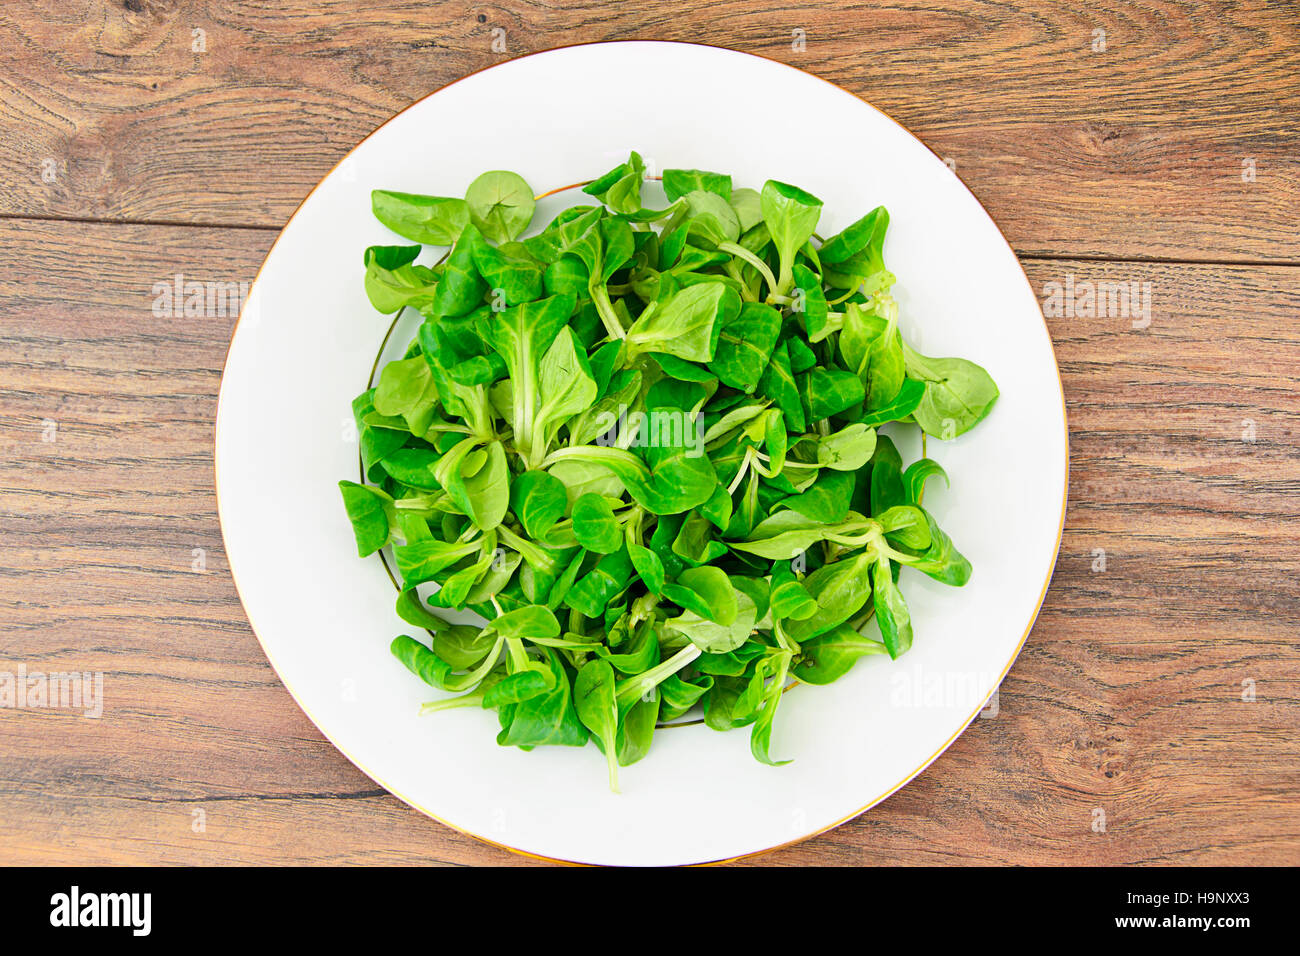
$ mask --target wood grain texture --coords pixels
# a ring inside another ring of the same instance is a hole
[[[1300,2],[1289,0],[897,0],[882,3],[624,2],[412,0],[194,0],[9,0],[0,12],[0,216],[279,227],[313,184],[361,138],[399,109],[460,76],[522,54],[570,43],[637,38],[695,41],[733,47],[791,64],[843,85],[897,119],[953,164],[1022,254],[1245,262],[1258,260],[1300,262],[1300,83]]]
[[[832,832],[750,863],[1300,863],[1300,452],[1296,371],[1300,364],[1300,130],[1300,4],[1287,2],[901,0],[893,3],[526,3],[156,0],[11,0],[0,12],[0,666],[105,672],[105,717],[0,708],[0,863],[527,863],[430,821],[379,789],[326,742],[281,686],[250,630],[224,563],[212,485],[212,422],[232,317],[160,318],[151,311],[155,282],[249,280],[295,204],[357,140],[410,101],[472,70],[561,43],[634,38],[697,40],[747,50],[814,72],[871,100],[951,160],[1019,250],[1035,290],[1065,278],[1151,283],[1151,325],[1136,329],[1129,318],[1050,318],[1071,417],[1071,503],[1056,574],[1035,630],[1001,690],[997,717],[978,720],[929,770],[877,809]],[[493,29],[504,29],[505,53],[492,50]]]
[[[1151,282],[1151,325],[1137,330],[1129,318],[1051,318],[1071,418],[1071,505],[1054,580],[1036,627],[1000,692],[998,716],[977,720],[930,769],[875,810],[826,835],[746,862],[758,864],[971,863],[1300,863],[1300,503],[1300,401],[1293,384],[1300,358],[1300,270],[1294,268],[1026,259],[1035,290],[1064,279]],[[151,310],[154,283],[174,277],[235,282],[252,278],[274,236],[262,230],[0,220],[0,667],[105,671],[105,717],[94,721],[62,711],[0,709],[0,863],[391,863],[514,864],[529,861],[447,829],[388,796],[326,742],[281,686],[247,625],[224,561],[213,493],[212,420],[232,318],[159,319]],[[193,571],[195,548],[205,551],[206,571]]]

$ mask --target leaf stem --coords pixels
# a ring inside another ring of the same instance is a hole
[[[543,461],[542,468],[548,468],[561,461],[574,459],[609,465],[612,461],[635,469],[647,479],[649,478],[649,468],[638,456],[624,449],[606,446],[581,445],[558,448],[550,452]]]
[[[607,332],[612,339],[624,339],[626,334],[613,308],[606,285],[599,282],[592,282],[588,284],[592,301]]]
[[[777,280],[765,262],[759,257],[737,243],[726,241],[717,244],[717,250],[731,253],[735,256],[744,260],[760,272],[769,287],[769,302],[777,292]]]
[[[700,656],[701,650],[696,644],[689,643],[666,661],[634,677],[630,677],[623,681],[615,693],[620,710],[633,702],[635,698],[644,694],[670,676],[683,668]]]

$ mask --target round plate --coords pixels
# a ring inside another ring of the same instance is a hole
[[[935,759],[979,712],[1019,652],[1040,606],[1058,550],[1066,487],[1066,428],[1059,374],[1037,300],[1010,247],[974,197],[939,159],[902,127],[851,94],[796,69],[747,54],[687,43],[621,42],[564,48],[513,60],[460,80],[413,105],[370,135],[312,192],[280,234],[255,283],[231,344],[221,389],[216,454],[219,510],[230,566],[251,624],[286,687],[324,734],[371,778],[411,805],[461,831],[526,853],[575,862],[654,865],[715,861],[792,843],[851,818],[894,792]],[[778,713],[771,752],[794,762],[774,769],[751,758],[747,730],[719,734],[701,725],[661,731],[646,759],[621,771],[622,795],[608,792],[603,758],[594,746],[523,751],[496,746],[496,714],[471,707],[419,717],[419,703],[441,695],[421,685],[387,650],[392,637],[409,629],[394,613],[394,589],[378,559],[358,560],[336,482],[357,475],[357,448],[349,402],[364,386],[390,320],[376,314],[363,293],[362,249],[399,241],[372,217],[369,196],[374,187],[455,196],[485,169],[515,169],[540,193],[601,175],[635,148],[653,168],[694,167],[731,173],[736,184],[759,188],[768,177],[797,184],[825,201],[820,233],[828,236],[881,203],[892,215],[886,246],[905,336],[925,354],[963,356],[986,366],[1000,387],[1001,399],[987,421],[954,442],[929,442],[929,454],[947,468],[953,487],[931,482],[925,502],[975,567],[968,586],[953,590],[907,569],[902,582],[913,616],[916,644],[900,661],[868,657],[833,686],[792,688]]]

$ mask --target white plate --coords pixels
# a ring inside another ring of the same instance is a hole
[[[564,860],[608,864],[674,864],[726,859],[794,842],[845,821],[892,794],[936,758],[974,717],[1012,664],[1041,604],[1058,548],[1066,488],[1066,427],[1058,369],[1036,299],[1009,245],[973,196],[935,155],[891,119],[832,84],[776,62],[712,47],[657,41],[576,46],[516,59],[463,79],[413,105],[370,135],[312,192],[284,229],[257,278],[232,343],[221,388],[216,455],[220,518],[230,565],[252,626],[286,687],[325,735],[370,777],[411,805],[462,831],[521,851]],[[410,629],[394,614],[394,588],[377,559],[359,560],[335,482],[357,475],[357,448],[348,403],[364,386],[389,321],[372,311],[362,289],[362,250],[369,244],[401,242],[371,217],[369,195],[373,187],[457,196],[484,169],[516,169],[540,192],[595,177],[638,149],[653,167],[695,167],[729,172],[737,184],[758,187],[769,177],[797,184],[824,200],[823,236],[884,203],[892,214],[885,259],[896,276],[904,334],[926,354],[964,356],[985,365],[1002,391],[989,419],[956,441],[928,446],[953,479],[950,492],[932,482],[926,502],[975,568],[968,586],[952,590],[908,569],[902,582],[914,617],[916,644],[899,662],[869,657],[835,685],[793,689],[779,711],[771,752],[794,762],[775,769],[752,760],[747,730],[720,734],[699,726],[659,732],[647,759],[621,772],[622,795],[608,793],[603,758],[593,746],[525,751],[495,745],[496,714],[467,708],[420,718],[417,705],[437,694],[425,689],[387,652],[392,636]]]

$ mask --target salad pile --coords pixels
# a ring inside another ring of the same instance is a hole
[[[972,568],[921,502],[926,479],[948,476],[928,457],[906,465],[880,426],[897,422],[944,441],[963,434],[990,413],[999,391],[984,369],[964,359],[926,357],[903,340],[882,251],[889,215],[881,206],[830,237],[817,234],[823,203],[797,186],[770,180],[759,190],[733,187],[730,175],[679,168],[662,173],[666,208],[645,208],[643,159],[636,154],[583,189],[594,201],[565,210],[527,239],[535,208],[534,190],[514,172],[487,172],[460,198],[375,191],[373,213],[408,244],[370,247],[364,255],[366,295],[381,314],[416,309],[424,320],[410,346],[353,402],[365,482],[339,482],[360,556],[391,546],[401,581],[396,613],[427,637],[397,636],[391,650],[419,679],[451,695],[423,706],[426,712],[469,706],[496,710],[500,745],[597,745],[617,791],[617,770],[646,756],[657,726],[697,710],[715,731],[749,726],[753,757],[770,765],[772,724],[788,683],[832,683],[866,655],[900,656],[913,644],[912,623],[898,580],[904,567],[959,587]],[[450,624],[444,612],[468,608],[487,625]],[[450,247],[432,266],[416,262],[425,246]]]

